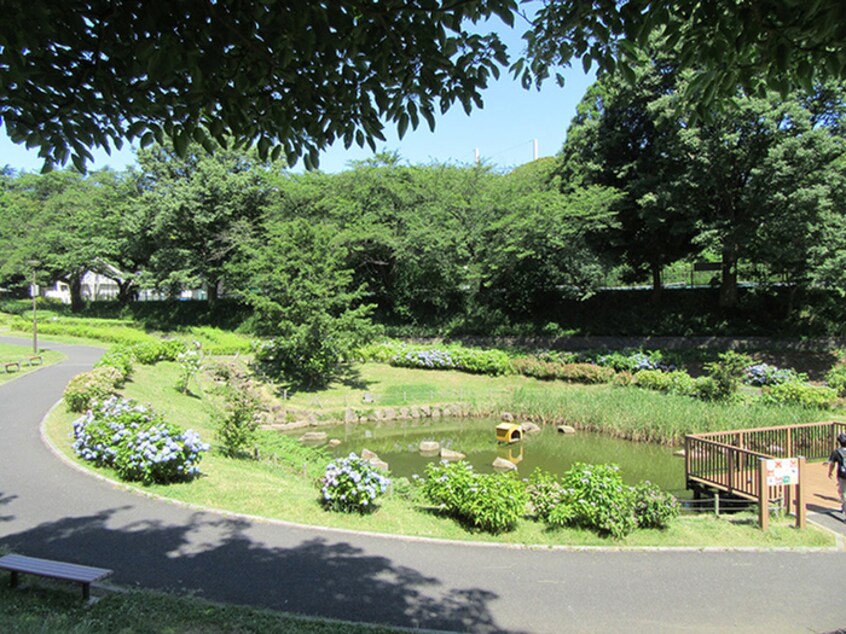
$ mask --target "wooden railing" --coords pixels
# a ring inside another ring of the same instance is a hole
[[[836,421],[796,425],[687,435],[685,439],[685,457],[686,483],[688,488],[706,487],[723,491],[752,500],[761,499],[759,470],[761,459],[796,457],[801,456],[810,461],[827,459],[836,444],[837,435],[846,431],[846,423]],[[783,500],[782,486],[770,486],[765,493],[768,500]]]

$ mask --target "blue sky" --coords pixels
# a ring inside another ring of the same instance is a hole
[[[575,113],[576,107],[594,77],[585,75],[580,68],[565,70],[566,84],[563,88],[550,80],[539,90],[526,90],[506,72],[484,92],[484,109],[475,109],[468,116],[460,105],[437,117],[435,131],[430,132],[424,120],[416,131],[409,130],[401,141],[393,128],[387,125],[385,134],[387,141],[378,145],[378,149],[398,152],[403,161],[413,164],[440,162],[471,165],[477,147],[484,162],[502,168],[512,167],[532,160],[534,139],[538,140],[539,157],[555,155],[562,146],[569,123]],[[35,151],[14,144],[8,139],[4,128],[0,127],[0,166],[7,165],[19,170],[39,171],[42,164]],[[350,161],[364,159],[372,154],[369,148],[361,149],[354,145],[347,151],[340,142],[321,154],[320,169],[327,172],[336,172],[344,170]],[[113,151],[111,157],[102,151],[94,151],[95,161],[89,168],[96,169],[107,166],[119,170],[134,162],[133,150],[126,146],[120,151]],[[513,58],[518,56],[522,48],[520,34],[523,29],[519,24],[516,30],[498,29]],[[295,172],[303,168],[297,165]]]

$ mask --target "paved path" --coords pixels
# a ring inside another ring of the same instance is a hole
[[[191,591],[212,599],[258,605],[299,613],[425,628],[479,632],[829,632],[846,627],[846,603],[842,600],[846,553],[748,552],[634,552],[535,550],[418,542],[289,527],[192,510],[127,492],[76,470],[55,458],[39,439],[39,423],[71,377],[91,365],[99,353],[97,349],[48,344],[68,354],[68,362],[43,369],[0,386],[0,543],[28,555],[58,558],[115,569],[114,583]]]

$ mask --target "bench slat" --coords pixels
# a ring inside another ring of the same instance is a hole
[[[0,558],[0,569],[14,571],[26,574],[33,574],[57,579],[87,583],[99,580],[111,574],[112,570],[88,566],[11,554]]]

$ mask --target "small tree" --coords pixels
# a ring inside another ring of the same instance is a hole
[[[267,221],[261,241],[255,240],[247,244],[234,268],[243,286],[242,296],[254,309],[254,324],[258,334],[269,337],[268,341],[256,347],[256,358],[263,370],[273,376],[282,378],[297,386],[313,388],[327,385],[342,369],[352,350],[368,340],[376,330],[368,317],[374,306],[361,303],[365,293],[364,287],[352,287],[352,272],[342,267],[347,254],[339,239],[337,227],[297,219],[290,221]]]

